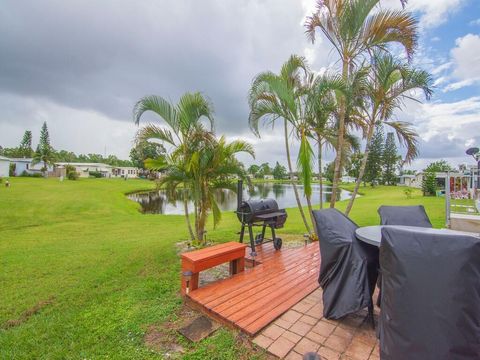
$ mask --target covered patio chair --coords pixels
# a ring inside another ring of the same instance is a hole
[[[324,317],[328,319],[338,319],[367,307],[373,311],[372,295],[374,290],[378,271],[378,248],[358,241],[355,235],[357,225],[342,213],[335,209],[326,209],[313,212],[316,224],[316,229],[319,240],[321,259],[319,283],[323,290],[323,307]]]
[[[472,236],[446,234],[437,229],[428,233],[412,230],[392,227],[382,229],[382,244],[380,250],[380,262],[382,274],[382,306],[379,324],[381,360],[457,360],[480,359],[480,261],[480,239]]]
[[[421,204],[416,206],[379,206],[378,212],[381,218],[381,225],[399,225],[432,228],[432,225],[424,208]]]

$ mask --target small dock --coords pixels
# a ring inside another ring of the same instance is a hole
[[[237,328],[251,336],[253,336],[301,300],[319,287],[318,280],[320,261],[319,246],[317,241],[297,248],[283,248],[279,251],[275,251],[271,242],[257,247],[256,265],[242,272],[231,277],[192,291],[187,296],[187,302],[194,307],[224,324]],[[251,264],[250,248],[246,248],[246,262]]]

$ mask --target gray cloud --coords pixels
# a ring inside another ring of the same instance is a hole
[[[215,104],[218,134],[225,133],[231,138],[240,137],[253,142],[257,152],[257,162],[285,162],[282,132],[264,130],[262,139],[254,139],[247,126],[248,108],[246,97],[252,79],[258,72],[266,70],[278,71],[282,63],[293,53],[307,56],[314,71],[335,62],[334,54],[320,36],[315,46],[307,42],[302,25],[306,10],[313,0],[245,0],[233,1],[209,0],[200,1],[186,0],[181,1],[153,0],[137,2],[122,0],[21,1],[9,0],[2,2],[0,12],[0,105],[2,112],[0,119],[0,146],[17,146],[25,129],[33,130],[36,138],[43,120],[48,122],[52,133],[52,142],[55,147],[83,153],[108,151],[126,158],[136,129],[131,122],[131,110],[137,99],[148,94],[157,94],[174,101],[185,91],[203,91]],[[421,158],[456,156],[463,151],[465,140],[478,142],[478,138],[470,138],[475,129],[467,129],[480,114],[478,97],[449,105],[439,102],[426,106],[408,104],[406,111],[398,115],[398,119],[415,122],[422,139]],[[147,115],[145,121],[156,120],[155,116]],[[420,54],[418,59],[426,59],[428,54]],[[332,154],[327,154],[327,161],[332,160]],[[296,154],[297,149],[295,144],[291,153]],[[471,113],[467,119],[465,108]]]
[[[301,26],[303,10],[296,0],[278,2],[273,0],[224,2],[220,1],[152,1],[142,2],[120,1],[66,1],[41,1],[3,3],[0,13],[0,80],[0,92],[43,98],[59,104],[77,109],[98,111],[113,119],[130,121],[132,105],[143,95],[156,94],[175,100],[185,91],[201,91],[208,95],[215,104],[219,131],[231,133],[245,128],[248,111],[246,96],[251,80],[256,73],[268,69],[278,69],[291,53],[302,53],[308,44]]]

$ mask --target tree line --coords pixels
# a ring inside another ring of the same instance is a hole
[[[165,149],[163,145],[158,143],[144,141],[136,143],[132,148],[130,152],[130,160],[119,159],[116,155],[104,155],[95,153],[83,154],[77,154],[71,151],[54,149],[50,141],[50,136],[47,123],[43,122],[41,129],[38,144],[35,150],[33,148],[33,138],[32,131],[26,130],[18,146],[10,148],[0,146],[0,155],[10,158],[32,158],[32,163],[42,163],[45,170],[56,162],[87,163],[102,163],[113,166],[126,167],[137,167],[141,169],[145,169],[144,160],[151,158],[155,158],[165,153]]]
[[[247,168],[247,172],[251,177],[258,179],[262,179],[266,176],[271,175],[276,180],[282,180],[288,178],[288,173],[285,167],[277,161],[274,167],[271,167],[268,162],[263,163],[259,165],[253,164]]]

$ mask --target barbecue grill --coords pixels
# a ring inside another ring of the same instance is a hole
[[[249,200],[243,201],[242,197],[243,191],[242,181],[238,181],[238,199],[236,215],[241,223],[240,242],[243,242],[246,227],[248,228],[250,241],[251,253],[253,257],[257,255],[255,250],[255,246],[267,242],[273,242],[275,250],[279,250],[282,245],[282,239],[275,236],[275,229],[282,228],[287,218],[287,214],[285,209],[279,209],[278,204],[274,199],[269,199]],[[262,227],[261,232],[254,237],[253,232],[253,227]],[[270,226],[272,238],[265,238],[266,228]]]

